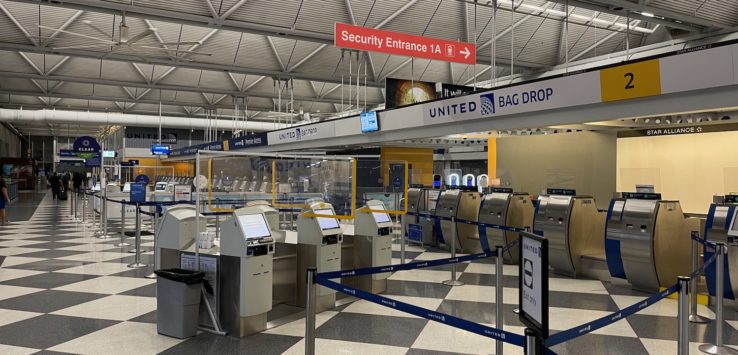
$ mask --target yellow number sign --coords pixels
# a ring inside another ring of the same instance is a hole
[[[655,59],[622,66],[604,69],[600,71],[602,101],[605,102],[622,100],[659,95],[661,94],[660,71],[659,60]]]

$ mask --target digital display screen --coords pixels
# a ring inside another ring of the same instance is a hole
[[[366,133],[375,132],[379,130],[379,126],[377,114],[376,112],[362,112],[360,115],[360,120],[362,133]]]
[[[322,230],[327,230],[340,228],[337,219],[333,218],[321,217],[315,217],[319,225]],[[318,209],[313,211],[315,214],[324,215],[335,215],[332,209]]]
[[[165,191],[167,186],[167,183],[165,182],[157,182],[155,186],[155,191]]]
[[[116,152],[111,150],[104,150],[102,153],[102,157],[105,158],[114,158],[116,154]]]
[[[389,215],[390,214],[378,212],[374,212],[372,213],[376,223],[386,223],[391,222],[391,219]],[[375,210],[385,210],[385,207],[382,205],[369,205],[370,209]]]
[[[271,237],[271,232],[266,220],[263,214],[252,214],[248,215],[241,215],[237,216],[242,229],[243,234],[246,239],[255,239],[267,237]]]
[[[151,153],[154,155],[169,155],[170,153],[170,148],[168,145],[152,144],[151,147]]]

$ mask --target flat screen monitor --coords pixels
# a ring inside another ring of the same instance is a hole
[[[156,144],[152,144],[151,147],[151,153],[154,155],[169,155],[170,151],[170,147],[167,145]]]
[[[327,230],[340,228],[337,219],[333,218],[325,217],[316,217],[321,230]],[[332,209],[317,209],[313,211],[315,214],[324,215],[335,215]]]
[[[114,158],[116,154],[116,152],[111,150],[104,150],[102,153],[102,157],[105,158]]]
[[[123,192],[130,192],[131,184],[130,182],[126,182],[124,185],[122,193]]]
[[[266,220],[263,214],[251,214],[247,215],[240,215],[237,217],[241,226],[243,234],[245,239],[256,239],[263,238],[271,236],[271,232]]]
[[[734,211],[733,217],[727,234],[731,236],[738,236],[738,209],[737,207]]]
[[[165,182],[157,182],[155,186],[155,191],[166,191],[167,185],[167,183]]]
[[[390,218],[389,214],[380,212],[372,212],[373,216],[377,224],[382,223],[387,223],[391,222],[391,218]],[[370,209],[375,210],[385,210],[385,207],[382,205],[369,205]]]
[[[377,112],[362,112],[360,115],[360,120],[362,133],[366,133],[375,132],[379,130],[379,125],[378,121]]]

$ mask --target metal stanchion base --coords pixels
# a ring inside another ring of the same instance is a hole
[[[689,317],[689,321],[690,323],[705,324],[709,323],[713,320],[712,319],[698,315],[690,315]]]
[[[704,353],[716,355],[738,355],[738,350],[724,346],[720,347],[716,345],[708,344],[704,344],[699,346],[699,350]]]
[[[97,237],[99,239],[110,239],[115,237],[115,236],[107,234],[103,234],[105,233],[101,231],[100,233],[95,232],[95,237]]]
[[[128,251],[128,253],[135,254],[137,252],[136,249],[132,249]],[[146,252],[145,250],[140,250],[138,251],[142,254]]]
[[[460,281],[456,280],[447,280],[442,282],[442,284],[449,286],[460,286],[464,285],[464,283]]]
[[[117,247],[121,247],[130,246],[131,244],[124,242],[120,242],[122,243],[118,243],[113,246]]]
[[[145,278],[150,279],[156,279],[157,277],[158,276],[154,273],[152,273],[150,274],[145,276]]]
[[[142,263],[132,263],[128,265],[127,266],[127,267],[132,268],[141,268],[146,267],[149,265]]]
[[[513,313],[515,314],[519,314],[520,312],[519,308],[515,308],[514,310],[513,308]]]

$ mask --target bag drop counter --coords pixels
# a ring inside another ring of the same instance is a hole
[[[605,213],[598,211],[593,197],[576,195],[574,190],[548,189],[548,194],[539,196],[534,221],[534,233],[540,234],[549,240],[549,262],[554,272],[573,277],[583,274],[582,261],[583,256],[604,257],[604,237]]]
[[[482,196],[474,187],[461,187],[443,191],[440,196],[435,215],[441,217],[454,217],[458,219],[470,221],[476,221],[478,217]],[[455,223],[450,220],[442,219],[444,220],[437,220],[436,225],[438,233],[439,244],[443,244],[447,249],[451,249],[451,239],[455,231],[456,239],[456,249],[460,252],[471,253],[480,249],[478,226],[459,222]]]
[[[692,230],[699,230],[699,220],[695,218],[685,218],[679,201],[662,200],[660,194],[650,193],[623,193],[621,198],[612,199],[608,212],[605,243],[608,268],[612,277],[626,279],[634,289],[649,292],[657,292],[660,287],[668,287],[677,282],[677,276],[688,275],[691,271],[691,240],[690,235]]]
[[[726,243],[728,251],[724,261],[725,268],[724,277],[724,297],[728,300],[733,300],[733,306],[738,310],[738,302],[735,302],[738,291],[738,224],[735,222],[738,217],[738,195],[728,195],[718,197],[721,202],[711,204],[707,217],[704,232],[704,239],[713,243]],[[708,267],[705,272],[706,280],[709,293],[713,298],[716,294],[716,276],[714,267]],[[705,249],[703,254],[705,262],[714,255],[714,251],[710,249]]]
[[[436,206],[438,202],[441,191],[437,189],[430,189],[419,187],[412,187],[408,189],[408,210],[409,214],[404,215],[402,218],[406,233],[409,229],[409,224],[420,224],[422,231],[422,244],[430,246],[438,246],[438,241],[434,229],[435,225],[434,220],[430,218],[418,216],[419,213],[435,215]]]
[[[533,223],[535,209],[528,193],[514,193],[511,188],[492,188],[492,191],[483,197],[479,213],[478,220],[481,223],[520,228],[530,228]],[[500,245],[505,246],[518,239],[518,233],[487,227],[486,232],[487,237],[490,248]],[[519,248],[512,248],[505,253],[503,258],[505,263],[512,264],[517,264],[519,259]]]

